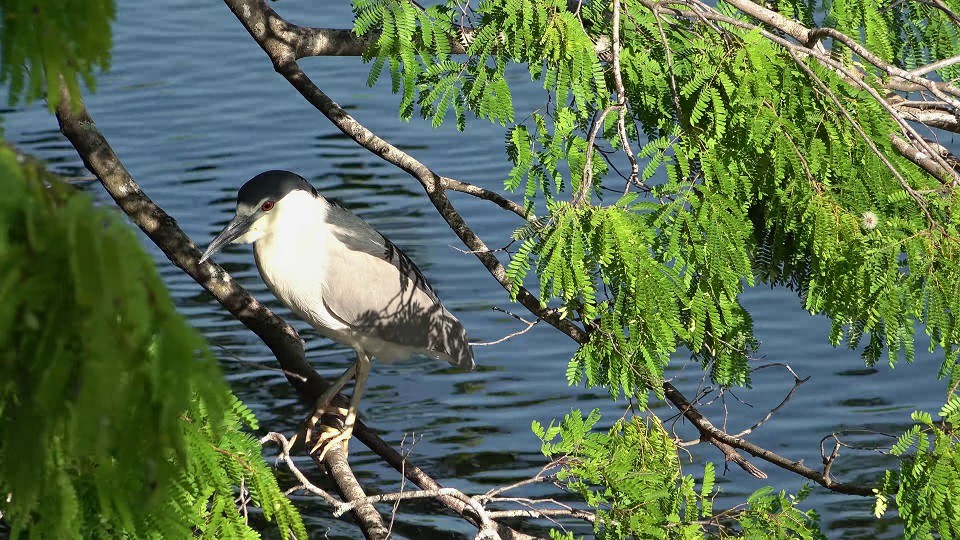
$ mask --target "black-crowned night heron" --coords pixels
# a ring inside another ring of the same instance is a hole
[[[415,355],[425,355],[468,370],[474,369],[473,353],[463,326],[441,303],[436,293],[409,257],[370,225],[343,207],[323,197],[302,176],[286,171],[268,171],[256,176],[244,184],[239,191],[235,216],[212,241],[200,260],[204,261],[228,243],[253,243],[256,263],[260,274],[270,291],[295,314],[326,336],[355,350],[357,359],[319,399],[316,411],[308,422],[307,437],[323,413],[330,412],[332,399],[352,377],[356,379],[342,431],[328,430],[319,437],[313,451],[324,445],[349,442],[373,356],[382,361],[400,360]]]

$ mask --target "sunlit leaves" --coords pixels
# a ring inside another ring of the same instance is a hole
[[[518,227],[507,273],[514,299],[521,285],[538,289],[541,301],[589,333],[566,370],[569,383],[605,387],[613,397],[659,395],[667,362],[682,351],[697,359],[719,385],[749,385],[749,358],[757,348],[752,319],[739,300],[744,288],[758,284],[790,287],[806,311],[830,318],[829,343],[860,349],[867,364],[914,359],[916,331],[922,327],[945,358],[938,376],[956,378],[957,345],[960,341],[960,232],[956,228],[960,190],[949,189],[894,151],[889,135],[902,129],[870,94],[807,55],[797,58],[762,32],[652,9],[637,0],[621,1],[620,62],[625,95],[625,137],[621,134],[611,58],[611,2],[488,0],[473,4],[464,18],[471,25],[466,54],[455,57],[435,48],[437,27],[456,35],[455,3],[421,12],[410,44],[401,41],[397,10],[415,10],[404,0],[356,0],[359,33],[381,29],[392,36],[378,51],[371,75],[412,62],[404,46],[416,53],[416,103],[436,127],[453,111],[461,128],[466,112],[508,125],[505,141],[511,168],[503,184],[542,218]],[[833,0],[822,5],[804,0],[774,0],[778,12],[807,24],[834,27],[859,40],[879,58],[910,68],[959,54],[957,25],[936,5],[865,0]],[[759,518],[745,512],[740,526],[746,535],[816,536],[810,516],[797,512],[792,498],[767,489],[749,499]],[[516,79],[506,77],[510,64],[521,64],[547,91],[543,104],[521,112],[507,96]],[[836,42],[824,40],[833,57],[861,70],[867,84],[882,84],[881,76]],[[919,429],[909,431],[893,449],[901,454],[914,445],[944,448]],[[395,74],[395,90],[401,94],[401,114],[409,116],[409,82]],[[630,144],[637,159],[637,179],[628,178],[624,146]],[[940,412],[955,424],[960,403],[952,398]],[[935,519],[928,511],[909,523],[920,532]],[[736,20],[745,16],[723,0],[716,9]],[[944,81],[957,76],[957,65],[940,70]],[[957,492],[952,483],[939,482],[931,490]],[[375,18],[363,9],[379,4]],[[918,418],[928,430],[934,429],[928,418]],[[900,511],[920,512],[908,503]],[[610,204],[628,191],[632,197]]]
[[[401,95],[400,116],[406,120],[412,116],[414,103],[419,104],[421,115],[437,126],[453,111],[459,129],[464,129],[466,112],[505,125],[515,119],[513,100],[505,74],[506,67],[512,62],[527,64],[531,77],[543,80],[544,87],[556,95],[560,102],[572,96],[575,110],[580,115],[608,100],[602,67],[591,40],[578,17],[566,10],[566,2],[522,0],[480,2],[476,7],[479,24],[467,31],[461,31],[462,11],[452,4],[422,8],[407,0],[355,0],[353,4],[356,15],[354,29],[359,36],[379,32],[375,44],[365,57],[374,61],[367,84],[374,84],[385,66],[389,66],[393,91]],[[466,55],[453,62],[450,52],[452,43],[466,46]]]
[[[79,96],[79,85],[81,81],[89,87],[94,86],[96,72],[108,69],[112,42],[111,23],[115,13],[114,0],[0,0],[0,84],[8,84],[10,100],[46,98],[48,106],[52,109],[59,102],[59,86],[61,76],[74,96]]]
[[[541,439],[543,454],[561,464],[556,479],[569,489],[581,495],[596,512],[595,530],[598,538],[613,540],[636,538],[679,539],[704,539],[703,524],[712,522],[711,531],[720,531],[719,537],[726,537],[739,528],[747,538],[793,538],[822,539],[815,512],[803,512],[795,507],[810,493],[806,487],[795,496],[774,493],[770,487],[762,488],[749,497],[746,505],[714,523],[715,469],[711,462],[704,467],[699,488],[693,476],[683,472],[674,439],[655,418],[638,416],[619,419],[607,430],[594,429],[600,420],[599,412],[594,410],[586,417],[578,410],[573,410],[560,421],[545,427],[537,421],[533,423],[533,432]]]
[[[900,469],[887,472],[882,486],[877,494],[875,513],[879,516],[886,510],[889,498],[894,496],[908,538],[955,538],[960,536],[960,441],[957,419],[960,402],[954,386],[954,391],[940,413],[942,421],[936,423],[928,412],[916,411],[911,416],[917,423],[900,436],[891,449],[891,454],[901,457]]]
[[[130,524],[133,499],[143,505],[170,487],[169,479],[176,468],[166,459],[168,450],[183,458],[186,445],[176,423],[179,413],[188,408],[195,391],[209,401],[211,407],[222,408],[224,385],[200,337],[174,310],[152,262],[129,229],[81,195],[70,195],[59,185],[49,189],[21,178],[11,153],[4,150],[4,170],[0,178],[5,195],[0,202],[0,264],[4,268],[2,318],[7,323],[0,335],[0,370],[5,386],[0,392],[3,414],[0,420],[0,477],[17,498],[18,519],[24,526],[31,525],[27,516],[48,501],[61,501],[65,506],[56,521],[32,523],[32,528],[59,527],[79,518],[75,492],[67,497],[72,476],[87,468],[88,481],[103,491],[99,502],[104,519]],[[33,468],[22,467],[25,462],[37,463]]]
[[[279,487],[272,468],[262,457],[260,443],[242,428],[257,429],[256,419],[251,410],[234,397],[232,404],[222,419],[211,415],[202,401],[196,399],[191,409],[181,417],[180,424],[188,442],[188,468],[177,481],[179,491],[167,503],[171,513],[191,528],[191,537],[213,539],[242,538],[260,538],[259,532],[249,523],[242,507],[237,504],[237,490],[244,489],[249,500],[246,504],[256,508],[269,521],[275,521],[282,538],[290,540],[308,537],[300,515]],[[152,533],[149,537],[161,539],[163,535]]]
[[[236,487],[246,485],[267,518],[275,518],[286,536],[306,537],[298,517],[278,488],[269,466],[260,457],[260,445],[240,428],[254,421],[251,412],[230,397],[224,381],[202,337],[176,311],[152,261],[131,230],[113,214],[94,206],[90,198],[54,180],[42,181],[20,168],[9,149],[0,151],[0,293],[0,487],[4,517],[16,536],[26,531],[38,538],[133,537],[181,538],[209,528],[208,538],[236,538],[256,535],[234,504]]]

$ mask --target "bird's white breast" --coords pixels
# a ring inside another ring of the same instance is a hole
[[[326,219],[328,203],[304,191],[294,191],[276,203],[275,207],[254,224],[253,229],[263,233],[254,243],[255,260],[262,278],[271,292],[297,316],[331,339],[384,361],[391,361],[406,358],[414,354],[421,354],[450,361],[448,357],[435,351],[390,342],[352,327],[329,309],[324,297],[327,292],[334,290],[348,295],[359,294],[359,291],[344,290],[348,283],[328,283],[328,279],[344,272],[330,272],[332,264],[344,264],[342,242],[335,236]],[[360,266],[349,270],[353,272],[363,272],[364,268]],[[342,253],[339,259],[334,256],[337,248]],[[352,280],[353,286],[358,286],[358,280]],[[376,262],[389,265],[385,260]]]
[[[267,228],[271,233],[265,235],[254,244],[255,261],[262,278],[273,294],[299,317],[328,337],[355,348],[358,344],[350,334],[346,325],[330,312],[323,301],[324,287],[329,262],[328,247],[334,239],[325,222],[326,209],[325,204],[306,192],[292,192],[277,203],[273,210],[262,218],[270,221]]]

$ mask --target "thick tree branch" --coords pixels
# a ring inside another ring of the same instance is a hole
[[[789,18],[777,12],[766,8],[762,5],[754,3],[749,0],[729,0],[728,3],[767,26],[775,28],[789,35],[799,42],[806,44],[811,41],[810,30],[798,21]]]
[[[65,85],[61,85],[61,97],[56,111],[61,130],[77,151],[86,166],[98,179],[118,205],[161,249],[174,264],[184,270],[214,296],[234,316],[263,339],[280,361],[288,380],[296,388],[308,394],[325,385],[317,373],[306,363],[302,342],[295,330],[261,304],[236,282],[219,266],[211,262],[197,264],[201,251],[177,226],[176,221],[145,195],[126,170],[83,106],[77,112],[71,109],[72,100]],[[347,500],[363,500],[365,496],[359,486],[341,449],[336,448],[326,454],[323,464]],[[354,510],[354,514],[361,524],[368,539],[386,538],[385,529],[376,508],[369,504],[358,504]]]
[[[929,127],[940,129],[956,133],[960,133],[960,121],[957,116],[945,110],[940,110],[932,103],[925,108],[915,107],[908,104],[916,102],[905,102],[903,103],[890,103],[894,108],[903,115],[905,119],[923,124]]]
[[[445,195],[442,177],[408,154],[377,136],[361,124],[318,88],[297,64],[294,52],[298,46],[295,39],[291,41],[279,34],[260,31],[256,23],[280,17],[267,6],[265,0],[224,0],[253,38],[269,56],[275,68],[301,95],[345,134],[367,150],[410,174],[420,183],[441,216],[502,286],[509,290],[512,286],[506,278],[505,270],[486,245],[467,225]],[[730,435],[714,426],[669,382],[663,382],[663,388],[666,396],[702,434],[705,439],[721,449],[728,460],[735,462],[752,475],[763,478],[764,474],[733,449],[743,450],[759,458],[813,480],[830,489],[842,493],[868,496],[873,494],[872,488],[837,483],[798,462],[794,462],[747,441]],[[589,334],[571,321],[560,317],[557,311],[541,306],[538,298],[522,287],[517,299],[522,305],[580,344],[588,342]],[[733,24],[746,24],[717,13],[717,17]],[[425,490],[436,489],[407,476]],[[402,456],[397,455],[400,461],[395,467],[402,464]],[[765,33],[776,40],[785,40]]]
[[[905,139],[895,134],[891,134],[890,139],[896,149],[908,159],[935,177],[943,180],[947,182],[952,182],[955,170],[948,171],[944,170],[938,162],[912,145]]]
[[[322,462],[316,453],[310,455],[317,466],[323,466],[328,476],[333,479],[343,498],[351,504],[351,510],[365,536],[369,540],[387,540],[390,535],[380,513],[367,498],[366,495],[349,465],[346,454],[340,445],[332,445],[327,448]]]
[[[296,331],[253,297],[224,270],[213,262],[198,263],[201,250],[179,227],[174,219],[148,197],[131,177],[85,110],[71,111],[69,96],[64,96],[56,111],[61,130],[74,146],[87,167],[98,179],[118,205],[164,253],[173,264],[184,271],[206,290],[237,319],[261,338],[274,354],[291,384],[305,402],[314,402],[329,384],[307,364],[302,341]],[[368,427],[358,420],[354,435],[385,461],[423,489],[438,489],[442,487],[419,468],[409,462]],[[342,495],[347,501],[365,498],[350,470],[342,451],[331,451],[326,454],[324,466],[337,482]],[[384,538],[385,531],[374,506],[360,503],[353,511],[369,538]],[[479,518],[465,505],[456,501],[441,499],[444,504],[480,527]],[[536,538],[497,524],[499,534],[503,539],[530,540]],[[345,406],[349,401],[339,394],[336,401]]]
[[[351,29],[339,29],[319,28],[297,27],[301,38],[301,45],[298,49],[297,54],[298,58],[314,56],[362,56],[375,42],[378,36],[357,36]],[[458,44],[452,43],[450,44],[459,48],[458,53],[463,49]]]

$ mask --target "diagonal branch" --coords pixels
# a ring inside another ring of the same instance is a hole
[[[282,19],[261,0],[224,0],[253,38],[269,56],[275,68],[301,95],[345,134],[367,150],[410,174],[420,183],[439,213],[464,243],[480,260],[495,279],[507,290],[512,289],[503,267],[486,245],[468,226],[447,198],[441,176],[410,155],[374,134],[350,115],[316,86],[297,64],[294,52],[298,46],[295,41],[285,41],[289,36],[263,32],[258,24],[273,19]],[[762,478],[764,473],[751,464],[734,449],[744,450],[754,456],[810,479],[833,491],[841,493],[867,496],[874,495],[871,487],[837,483],[799,462],[795,462],[717,428],[707,419],[670,382],[663,382],[665,397],[681,410],[685,417],[698,428],[704,438],[722,450],[728,459],[735,462],[751,474]],[[589,335],[584,329],[559,315],[556,310],[543,307],[538,298],[522,287],[516,299],[529,310],[581,345],[589,340]],[[424,490],[438,489],[439,485],[422,477],[407,474],[413,469],[423,472],[407,463],[405,475]],[[400,471],[403,466],[403,458],[398,452],[389,463]],[[370,446],[360,430],[358,438],[383,457],[378,450],[379,445]],[[725,22],[745,24],[717,13],[717,18],[723,17]],[[459,501],[454,500],[443,500],[449,507]],[[768,34],[771,38],[782,39]]]
[[[128,173],[81,103],[79,110],[72,110],[71,103],[80,101],[78,95],[75,101],[65,86],[61,84],[60,99],[56,112],[62,133],[68,138],[89,170],[97,176],[103,186],[120,207],[164,252],[172,262],[193,277],[239,320],[264,340],[280,361],[288,380],[298,391],[313,392],[316,386],[326,385],[315,371],[306,363],[302,343],[296,331],[255,299],[215,263],[198,264],[200,250],[179,228],[174,219],[147,197]],[[365,496],[350,468],[342,449],[336,447],[326,454],[323,464],[336,483],[343,497],[350,501],[363,501]],[[354,515],[362,525],[367,538],[386,538],[384,525],[377,510],[370,504],[363,503],[354,507]]]
[[[503,209],[513,213],[524,219],[532,219],[533,215],[528,215],[528,211],[521,205],[497,193],[475,185],[458,180],[446,177],[441,177],[440,182],[443,187],[448,190],[462,192],[494,203]]]
[[[175,265],[183,270],[207,291],[237,319],[260,337],[276,357],[288,380],[305,402],[315,402],[329,384],[307,364],[301,339],[295,330],[252,296],[219,266],[211,262],[199,264],[200,249],[179,227],[174,219],[148,197],[128,173],[85,109],[71,110],[69,95],[64,95],[57,109],[61,130],[74,146],[87,167],[98,179],[118,205],[147,235]],[[355,429],[356,437],[389,464],[423,489],[438,489],[443,487],[419,468],[412,464],[358,419]],[[366,499],[342,452],[337,447],[325,455],[324,466],[337,483],[342,496],[349,501]],[[370,538],[384,538],[386,530],[375,508],[370,504],[363,503],[356,506],[352,511]],[[467,505],[441,498],[442,503],[479,526],[479,519]],[[496,523],[500,536],[505,539],[530,540],[536,538]],[[337,402],[345,406],[348,400],[338,393]]]
[[[849,484],[838,483],[830,477],[803,465],[800,461],[792,461],[738,437],[731,436],[713,425],[709,420],[702,416],[684,396],[671,383],[664,383],[665,396],[678,407],[683,415],[700,431],[701,435],[715,445],[724,444],[744,450],[754,456],[785,469],[794,472],[811,480],[833,491],[846,494],[865,496],[874,496],[874,491],[871,487]]]
[[[253,38],[269,56],[276,70],[310,103],[346,135],[371,152],[408,173],[419,181],[436,209],[452,229],[502,286],[508,290],[512,288],[504,267],[481,239],[471,230],[446,196],[445,190],[452,183],[443,181],[441,176],[410,155],[376,135],[361,124],[321,90],[302,70],[296,61],[298,48],[297,33],[291,30],[292,26],[275,13],[263,0],[224,0]],[[540,301],[526,289],[521,286],[516,299],[529,310],[555,326],[564,328],[585,338],[585,332],[570,321],[562,318],[557,310],[541,306]]]

